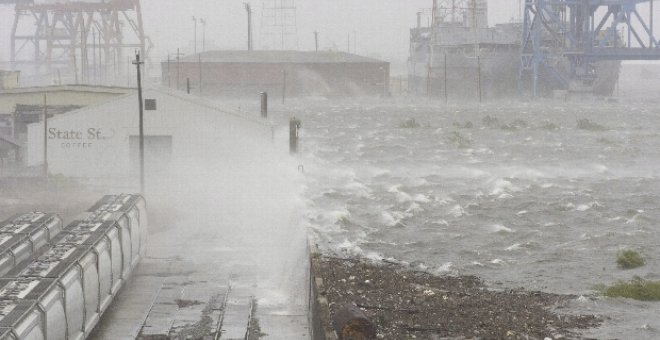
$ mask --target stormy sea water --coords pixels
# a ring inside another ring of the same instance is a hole
[[[320,101],[315,104],[291,104],[291,112],[303,121],[301,161],[307,178],[308,222],[322,251],[343,256],[355,256],[399,262],[440,275],[478,275],[495,289],[525,288],[580,296],[563,312],[593,313],[604,316],[603,327],[585,332],[585,336],[599,338],[660,339],[660,304],[599,297],[593,286],[639,277],[660,280],[660,255],[658,223],[660,219],[660,110],[653,106],[590,100],[576,103],[544,102],[528,103],[504,102],[481,105],[446,105],[442,103],[409,100],[374,102],[340,102]],[[638,250],[648,258],[647,266],[632,270],[618,269],[616,263],[617,253],[626,249]]]

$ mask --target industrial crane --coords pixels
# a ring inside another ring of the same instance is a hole
[[[11,32],[10,61],[14,66],[19,65],[24,70],[34,67],[34,73],[47,74],[53,68],[61,69],[75,73],[76,82],[89,82],[91,77],[99,78],[105,76],[116,75],[122,71],[118,66],[124,62],[125,53],[132,54],[136,49],[147,59],[151,43],[144,32],[140,0],[74,1],[21,0],[0,0],[0,4],[13,4],[15,8],[15,15]]]
[[[539,77],[552,77],[560,89],[570,90],[574,87],[592,82],[596,62],[609,61],[640,60],[660,60],[660,49],[654,31],[653,0],[525,0],[519,80],[519,92],[523,93],[527,88],[533,97],[538,94]],[[648,6],[648,17],[641,15],[640,6]],[[569,73],[562,72],[567,66]]]

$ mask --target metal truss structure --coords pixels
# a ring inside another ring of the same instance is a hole
[[[654,31],[653,0],[525,0],[523,27],[522,48],[520,60],[519,89],[520,94],[531,81],[531,94],[536,97],[538,93],[539,76],[550,77],[557,84],[557,88],[569,90],[575,84],[587,84],[595,78],[594,63],[601,61],[644,60],[660,60],[660,49]],[[648,17],[640,15],[642,5],[648,10]]]
[[[436,24],[439,24],[444,22],[451,23],[467,21],[466,24],[472,27],[487,27],[487,11],[488,5],[486,0],[435,0],[433,7],[433,19]]]
[[[150,47],[150,42],[144,32],[140,0],[72,1],[23,0],[16,0],[15,17],[11,33],[11,62],[25,69],[27,64],[35,65],[35,70],[54,67],[74,72],[76,82],[90,82],[93,74],[97,79],[104,73],[121,73],[117,68],[124,60],[124,55],[132,55],[135,50],[139,50],[146,60]]]
[[[263,0],[263,4],[261,24],[261,45],[262,49],[285,50],[295,50],[298,48],[297,25],[297,10],[295,0]]]

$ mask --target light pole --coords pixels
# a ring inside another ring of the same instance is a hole
[[[43,154],[44,160],[44,176],[47,180],[48,178],[48,113],[47,96],[48,95],[44,94],[43,99],[44,107],[43,111],[44,127],[44,156]]]
[[[252,12],[250,3],[244,3],[247,14],[248,23],[248,51],[252,51],[253,49],[252,36]]]
[[[196,55],[197,51],[197,19],[194,15],[192,18],[192,19],[194,22],[194,52]]]
[[[205,19],[201,18],[200,17],[200,22],[202,25],[203,40],[202,41],[202,51],[205,52],[205,46],[206,40],[205,36],[206,30],[206,23]]]
[[[137,69],[137,85],[138,89],[139,111],[139,151],[140,173],[140,193],[144,195],[145,191],[145,183],[144,160],[144,112],[142,92],[141,73],[141,65],[145,63],[140,60],[140,56],[139,51],[136,51],[136,58],[133,62]]]

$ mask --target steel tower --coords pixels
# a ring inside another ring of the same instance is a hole
[[[528,92],[533,96],[538,96],[540,77],[551,78],[559,89],[570,90],[575,87],[588,86],[595,78],[595,63],[601,61],[644,60],[660,60],[660,50],[654,31],[653,0],[525,0],[519,80],[519,93]],[[648,16],[641,16],[642,9],[648,9]]]
[[[262,49],[285,50],[295,50],[298,48],[297,25],[297,10],[295,0],[263,0],[263,4],[261,26],[261,41]]]
[[[148,57],[150,41],[145,35],[143,25],[140,0],[77,1],[17,0],[15,7],[15,16],[11,34],[11,43],[10,58],[14,66],[25,70],[33,66],[36,75],[50,72],[53,67],[74,75],[76,82],[85,83],[96,81],[100,83],[105,74],[107,80],[113,75],[122,74],[125,56],[131,56],[135,50],[139,50],[144,57]]]

